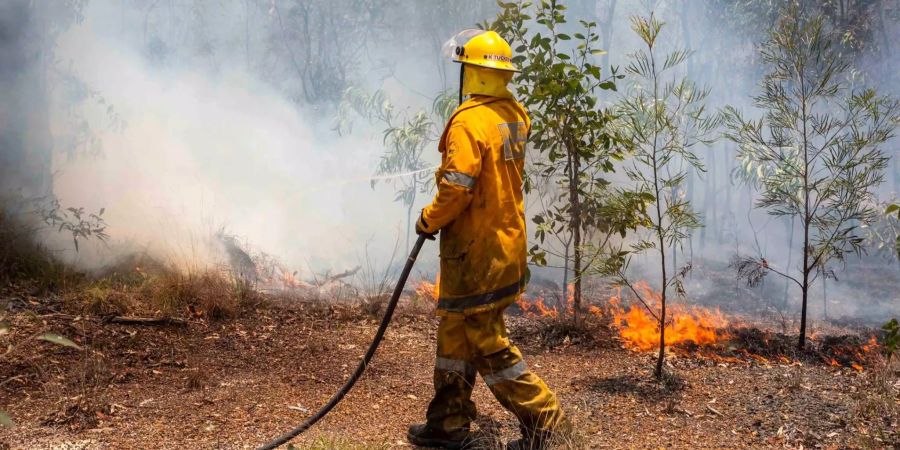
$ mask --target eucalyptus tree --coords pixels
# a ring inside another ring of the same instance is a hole
[[[884,214],[878,219],[876,223],[870,226],[868,239],[870,243],[874,245],[877,251],[883,251],[893,246],[892,250],[900,265],[900,204],[887,204],[884,208]]]
[[[900,205],[896,204],[890,204],[886,209],[885,214],[890,215],[896,212],[896,217],[899,222],[900,220]],[[895,249],[897,253],[898,259],[900,261],[900,232],[898,232],[895,241]]]
[[[633,84],[616,107],[617,127],[631,145],[630,158],[625,165],[625,171],[635,190],[649,206],[643,213],[641,224],[649,233],[632,244],[628,251],[622,252],[622,261],[617,270],[618,280],[632,290],[657,319],[660,333],[658,355],[655,373],[657,378],[662,377],[665,351],[666,310],[671,288],[680,296],[685,295],[682,280],[691,267],[690,262],[681,268],[673,267],[674,273],[670,273],[670,265],[674,265],[673,256],[666,250],[681,245],[692,230],[701,226],[700,218],[682,192],[682,187],[689,172],[704,172],[704,166],[694,152],[694,146],[712,144],[721,121],[720,116],[707,110],[705,103],[708,91],[679,76],[678,66],[688,59],[691,52],[678,49],[670,51],[660,49],[660,34],[665,24],[652,15],[632,18],[632,28],[642,41],[643,48],[631,54],[626,73]],[[633,255],[651,251],[657,258],[660,270],[658,315],[634,289],[628,273]]]
[[[609,237],[634,228],[639,207],[633,198],[613,188],[604,175],[614,171],[614,162],[623,158],[625,148],[609,127],[614,116],[601,105],[600,94],[605,91],[614,91],[616,75],[604,76],[596,59],[606,52],[596,47],[600,38],[596,22],[579,21],[576,26],[567,23],[565,5],[556,0],[536,2],[498,2],[502,9],[490,27],[505,37],[514,49],[514,61],[522,70],[514,78],[517,97],[529,111],[532,121],[529,143],[536,153],[529,156],[526,190],[538,198],[541,210],[532,220],[537,224],[535,235],[540,243],[530,248],[531,263],[546,266],[548,254],[562,259],[564,272],[563,289],[567,288],[570,263],[574,277],[572,295],[575,321],[582,304],[582,279],[593,256],[585,254],[587,247],[608,248]],[[601,216],[601,210],[610,213]]]
[[[760,283],[768,273],[773,272],[790,280],[801,290],[802,296],[799,348],[805,347],[809,288],[819,278],[835,278],[830,264],[843,261],[846,254],[863,252],[864,241],[860,228],[872,222],[877,214],[873,191],[883,180],[883,172],[889,160],[880,147],[891,137],[900,117],[897,100],[878,96],[874,90],[853,87],[848,79],[851,68],[846,55],[835,47],[838,37],[828,31],[821,16],[810,17],[794,6],[786,9],[759,51],[769,71],[761,83],[761,91],[753,101],[762,114],[758,119],[749,119],[733,107],[726,108],[727,138],[738,144],[738,157],[759,165],[759,197],[757,207],[766,209],[772,215],[795,219],[802,230],[801,262],[798,268],[774,266],[761,254],[754,257],[736,256],[733,264],[739,275],[753,285]]]

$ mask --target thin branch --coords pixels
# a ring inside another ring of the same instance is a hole
[[[658,316],[643,298],[636,290],[624,275],[625,274],[621,272],[620,277],[623,282],[632,292],[640,302],[647,310],[650,315],[655,318],[657,322],[661,322]]]
[[[775,273],[781,276],[794,282],[800,287],[802,288],[802,283],[795,278],[791,276],[777,270],[773,268],[767,263],[765,267],[767,270]]]

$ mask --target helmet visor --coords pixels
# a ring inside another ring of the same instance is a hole
[[[471,39],[486,32],[485,30],[477,29],[467,29],[458,33],[447,41],[446,41],[442,47],[442,56],[455,61],[462,49]]]

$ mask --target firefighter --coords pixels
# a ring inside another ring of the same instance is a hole
[[[494,31],[466,30],[451,41],[456,63],[461,63],[460,97],[467,96],[450,118],[439,142],[442,162],[436,174],[437,193],[432,202],[422,210],[416,226],[417,233],[433,237],[440,230],[440,284],[437,311],[440,321],[437,333],[437,351],[434,374],[434,397],[428,406],[425,424],[410,426],[407,438],[414,445],[444,448],[465,448],[470,441],[470,424],[476,417],[476,407],[470,396],[478,373],[501,404],[518,418],[523,437],[508,444],[507,449],[545,448],[551,435],[566,424],[557,397],[538,376],[528,369],[520,351],[510,342],[504,320],[504,310],[524,292],[526,281],[526,233],[523,186],[525,146],[531,122],[523,107],[506,87],[517,70],[511,60],[512,52],[508,43]]]

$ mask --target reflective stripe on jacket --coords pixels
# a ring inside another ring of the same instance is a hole
[[[440,230],[440,278],[438,312],[477,312],[508,305],[524,290],[526,269],[526,236],[523,185],[525,146],[531,123],[524,108],[514,100],[495,97],[475,96],[459,106],[449,120],[439,143],[439,150],[442,154],[442,164],[437,173],[437,193],[431,204],[423,209],[419,226],[430,233]]]

